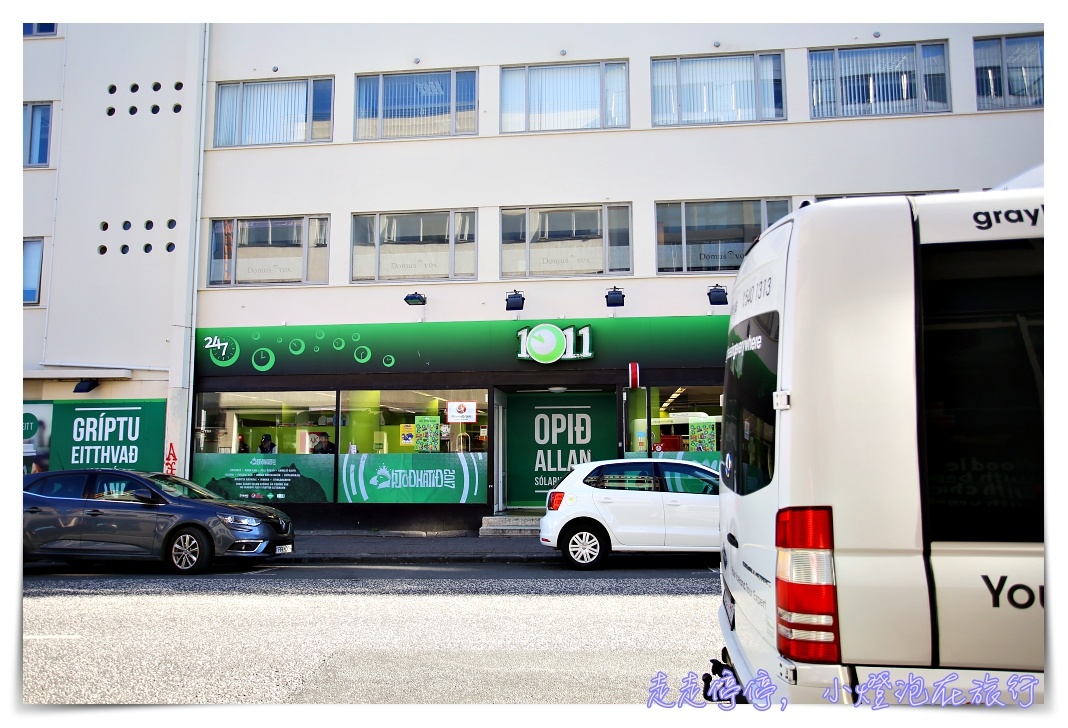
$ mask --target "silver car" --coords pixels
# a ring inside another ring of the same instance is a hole
[[[184,574],[202,573],[216,559],[254,563],[279,554],[292,552],[294,541],[293,523],[287,515],[269,506],[225,500],[213,492],[184,479],[161,473],[143,473],[121,470],[64,470],[24,475],[24,560],[54,559],[63,561],[117,559],[161,560],[174,572]]]

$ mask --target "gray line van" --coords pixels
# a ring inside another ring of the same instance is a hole
[[[717,681],[728,675],[743,687],[757,680],[778,702],[861,704],[878,699],[890,704],[1042,703],[1044,695],[1043,262],[1044,190],[1016,190],[835,200],[802,207],[765,232],[746,256],[733,289],[724,392],[721,522],[723,596],[718,615],[726,643],[711,670]]]

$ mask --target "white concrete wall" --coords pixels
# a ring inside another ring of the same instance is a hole
[[[212,26],[199,303],[198,326],[506,319],[502,297],[515,287],[527,293],[522,318],[676,315],[708,314],[706,290],[711,283],[731,284],[732,275],[655,275],[655,202],[676,200],[790,197],[796,200],[822,195],[987,188],[1043,160],[1043,111],[976,113],[971,39],[977,36],[1041,30],[1041,24],[629,25],[377,25]],[[812,121],[808,114],[807,48],[911,42],[946,40],[950,59],[953,114]],[[504,206],[589,204],[618,201],[631,205],[633,272],[630,276],[576,279],[501,279],[499,275],[499,209]],[[680,128],[652,128],[650,62],[653,57],[784,51],[787,121]],[[350,284],[352,213],[451,209],[478,208],[478,282]],[[500,66],[627,59],[629,65],[630,129],[514,134],[498,134]],[[210,218],[329,214],[331,271],[329,286],[212,288],[205,285]],[[476,67],[479,74],[479,136],[353,142],[354,85],[356,73],[424,71]],[[332,75],[335,88],[333,138],[329,143],[212,149],[215,84],[219,82]],[[610,312],[604,307],[604,291],[615,284],[626,290],[626,307]],[[428,294],[428,306],[416,309],[403,304],[403,295],[414,290]]]

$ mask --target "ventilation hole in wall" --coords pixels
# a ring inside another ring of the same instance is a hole
[[[143,249],[145,253],[149,253],[151,252],[153,248],[152,244],[149,243],[144,245]]]
[[[180,82],[176,82],[174,86],[175,90],[182,90],[183,86],[183,83],[179,81]]]
[[[129,113],[131,116],[136,114],[137,112],[137,107],[132,105],[129,109]]]
[[[130,221],[124,221],[122,225],[124,231],[125,230],[130,230],[132,226]]]
[[[99,227],[101,231],[106,231],[109,227],[107,222],[105,222],[107,221],[101,222]]]
[[[129,246],[127,245],[122,245],[120,249],[120,252],[124,255],[128,253],[129,251]]]
[[[117,87],[113,84],[108,86],[108,93],[111,94],[115,94],[117,90]]]
[[[158,82],[154,82],[152,86],[152,90],[155,91],[159,91],[161,88],[161,84]]]
[[[107,253],[107,247],[102,245],[98,247],[98,254],[103,255]]]
[[[175,249],[175,245],[172,241],[166,245],[166,251],[169,252],[173,252]]]
[[[180,104],[175,104],[173,107],[173,111],[174,113],[178,113],[182,110],[180,109],[182,108]]]
[[[136,93],[139,89],[139,85],[135,83],[130,85],[130,89],[131,93]]]
[[[114,115],[116,111],[114,107],[107,107],[106,112],[107,116],[112,116]]]
[[[145,230],[152,230],[154,224],[151,220],[149,220],[144,223]]]
[[[161,108],[157,105],[153,105],[151,108],[151,113],[155,115],[159,113],[160,109]]]
[[[167,225],[168,229],[174,229],[176,226],[176,222],[174,219],[170,219],[169,221],[168,219]]]

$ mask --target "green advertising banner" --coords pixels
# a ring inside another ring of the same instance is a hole
[[[334,456],[322,454],[196,453],[193,459],[192,480],[228,499],[260,501],[277,505],[288,503],[329,502],[333,501]]]
[[[166,421],[166,400],[85,400],[24,403],[24,470],[65,470],[83,468],[118,468],[149,472],[163,470]]]
[[[529,371],[544,368],[578,370],[619,368],[625,371],[629,363],[638,360],[643,368],[720,367],[724,365],[728,316],[652,317],[559,320],[543,323],[532,321],[428,322],[404,324],[355,324],[312,326],[275,326],[197,329],[195,366],[199,376],[233,376],[451,371]]]
[[[676,460],[700,464],[718,472],[722,453],[718,451],[697,452],[683,451],[653,452],[647,455],[644,451],[640,452],[627,451],[624,458],[650,458]]]
[[[511,507],[541,507],[545,505],[546,495],[567,473],[572,465],[589,461],[615,458],[617,453],[616,397],[611,393],[570,393],[566,394],[512,394],[508,396],[507,415],[508,448],[507,455],[507,505]]]
[[[482,504],[487,502],[487,461],[485,453],[406,453],[402,454],[346,454],[341,457],[339,501],[343,503]]]

